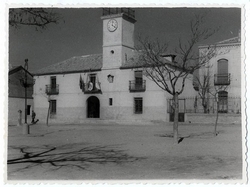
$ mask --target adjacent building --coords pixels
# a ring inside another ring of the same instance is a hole
[[[219,101],[218,112],[223,113],[231,113],[240,114],[241,112],[241,65],[241,41],[240,36],[219,42],[211,46],[199,46],[199,53],[203,53],[205,51],[210,47],[214,48],[216,51],[216,55],[209,61],[208,65],[204,67],[199,70],[199,77],[202,83],[208,82],[209,88],[207,91],[207,98],[209,99],[207,109],[209,110],[206,112],[213,112],[217,110],[216,101],[214,101],[214,94],[217,93],[216,97]],[[196,90],[198,91],[200,85],[196,83]],[[204,78],[208,80],[204,82]]]
[[[29,123],[31,119],[31,112],[33,108],[33,96],[32,98],[33,92],[33,75],[24,68],[22,66],[12,67],[10,66],[8,80],[9,85],[8,96],[8,119],[9,125],[16,125],[18,124],[19,112],[17,111],[23,111],[21,112],[22,116],[22,120],[24,123],[25,115],[25,89],[24,84],[26,80],[25,81],[25,76],[27,76],[27,82],[29,86],[26,91],[27,111],[28,121]]]

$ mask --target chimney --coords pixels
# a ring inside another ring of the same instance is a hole
[[[162,57],[165,57],[163,58],[171,62],[175,62],[175,59],[176,55],[168,54],[170,55],[162,55]]]

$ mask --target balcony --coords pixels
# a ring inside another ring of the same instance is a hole
[[[86,83],[84,84],[84,88],[83,90],[84,94],[95,94],[102,93],[100,85],[102,84],[100,82],[96,82],[94,85],[91,81],[90,83]]]
[[[230,85],[230,74],[215,74],[214,77],[214,85],[218,85],[216,86],[223,85]]]
[[[129,91],[132,92],[145,92],[146,88],[146,80],[144,80],[141,82],[137,82],[133,80],[134,81],[129,81]]]
[[[46,85],[46,90],[45,91],[47,95],[58,95],[59,93],[59,85],[58,84],[54,85],[48,84],[50,85]]]

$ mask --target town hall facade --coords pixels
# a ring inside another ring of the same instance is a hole
[[[102,18],[103,22],[103,50],[102,54],[94,54],[74,57],[50,66],[43,68],[34,74],[35,83],[33,95],[34,101],[34,109],[40,121],[45,124],[48,115],[50,123],[81,123],[99,120],[145,122],[167,122],[171,121],[171,112],[169,102],[173,96],[164,91],[153,82],[144,76],[142,67],[137,62],[138,53],[134,47],[134,29],[136,21],[134,11],[127,8],[104,8]],[[197,94],[193,84],[192,73],[185,83],[185,88],[180,97],[179,107],[180,111],[180,121],[185,121],[190,120],[186,114],[186,108],[194,108],[194,100],[186,103],[184,98],[194,98]],[[171,55],[164,57],[167,62],[171,64],[172,60]]]
[[[142,68],[134,62],[135,49],[134,48],[134,25],[136,21],[134,16],[134,12],[130,9],[104,9],[102,18],[103,22],[103,53],[76,57],[73,57],[69,59],[42,69],[34,75],[35,82],[34,89],[34,106],[38,117],[45,122],[49,110],[50,116],[50,121],[57,123],[80,123],[88,119],[118,120],[159,121],[169,121],[169,115],[167,115],[168,99],[173,97],[159,88],[154,82],[149,80],[143,75]],[[194,95],[195,91],[193,88],[191,80],[187,80],[186,85],[192,88],[191,90],[185,90],[183,95]],[[51,104],[49,108],[49,101]]]

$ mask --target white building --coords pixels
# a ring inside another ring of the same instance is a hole
[[[172,96],[159,88],[154,82],[149,80],[143,75],[142,70],[139,65],[135,63],[134,38],[134,25],[136,21],[134,16],[134,12],[130,9],[120,9],[104,9],[102,18],[103,22],[103,53],[76,57],[73,57],[69,59],[42,69],[34,75],[35,82],[34,89],[34,103],[35,111],[40,121],[45,122],[48,110],[50,114],[50,122],[57,123],[81,123],[87,120],[99,119],[103,120],[130,121],[170,121],[170,116],[168,113],[168,99],[172,99]],[[186,79],[186,88],[182,94],[189,97],[195,95],[191,79]],[[49,110],[49,100],[52,104]]]
[[[241,61],[242,63],[241,56],[241,45],[240,36],[219,42],[212,46],[216,49],[217,54],[209,61],[209,65],[200,69],[199,74],[200,79],[204,79],[204,76],[210,76],[210,84],[209,82],[210,88],[210,93],[206,96],[211,98],[211,101],[214,97],[213,96],[214,93],[218,92],[217,97],[219,101],[219,112],[224,113],[241,113]],[[208,46],[199,46],[199,53],[202,53],[207,50]],[[209,102],[210,113],[212,111],[211,108],[214,110],[218,109],[213,105],[217,102]]]

